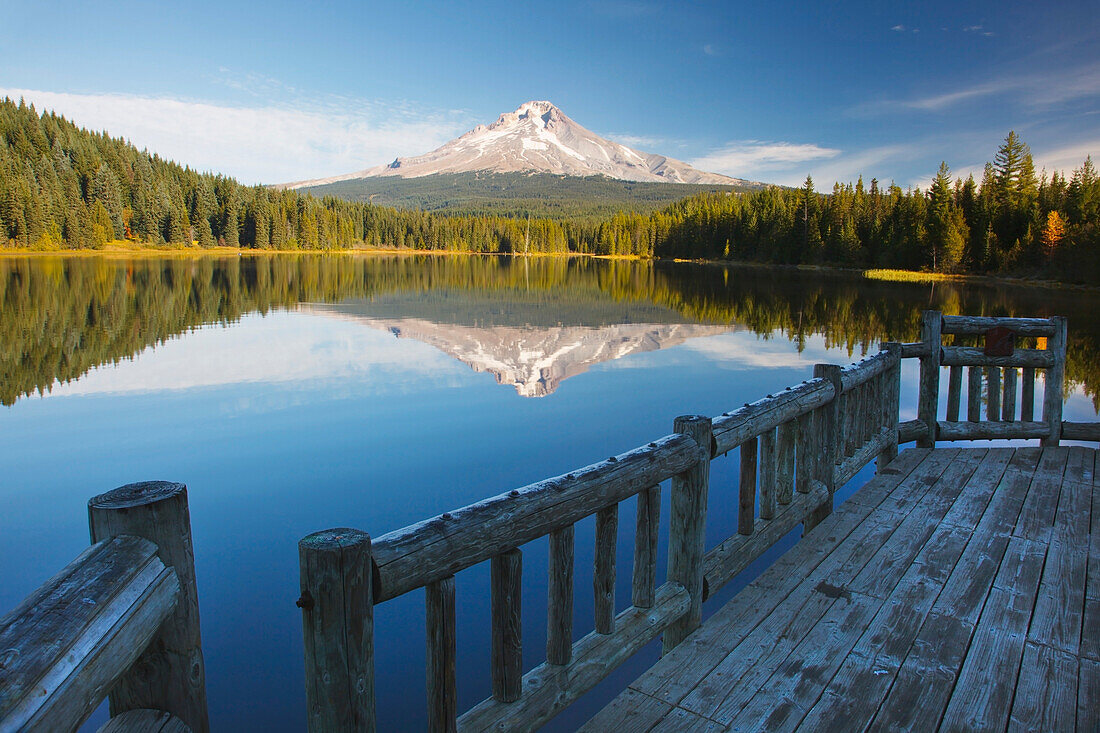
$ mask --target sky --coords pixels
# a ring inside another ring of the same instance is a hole
[[[958,175],[979,174],[1010,130],[1016,130],[1033,151],[1038,169],[1072,171],[1089,155],[1100,156],[1100,6],[1096,0],[1073,2],[663,2],[644,0],[559,0],[551,3],[497,2],[266,2],[108,3],[0,0],[0,94],[55,110],[83,126],[108,132],[199,170],[228,174],[246,183],[276,183],[340,174],[427,152],[479,123],[489,123],[528,100],[548,99],[589,130],[639,149],[685,160],[706,171],[794,186],[811,174],[819,191],[858,177],[925,188],[942,160]]]

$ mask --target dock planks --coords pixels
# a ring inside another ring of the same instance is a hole
[[[689,730],[1093,730],[1100,718],[1100,496],[1096,473],[1096,449],[1080,447],[906,450],[812,531],[590,721],[582,730],[678,731]]]

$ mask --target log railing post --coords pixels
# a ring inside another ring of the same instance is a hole
[[[1067,323],[1065,317],[1056,316],[1051,318],[1055,325],[1055,334],[1048,339],[1048,348],[1054,355],[1054,366],[1046,370],[1043,411],[1043,421],[1048,424],[1050,432],[1048,437],[1042,439],[1042,446],[1058,446],[1061,437],[1062,427],[1063,397],[1065,368],[1067,347]]]
[[[299,541],[301,596],[297,604],[302,607],[308,730],[312,733],[323,731],[375,731],[372,561],[370,536],[355,529],[337,528],[311,534]]]
[[[710,463],[713,441],[711,418],[702,416],[680,416],[674,421],[674,432],[690,435],[703,450],[703,455],[695,466],[672,478],[671,509],[667,580],[682,585],[690,595],[691,603],[684,616],[667,627],[663,636],[663,653],[673,649],[701,624],[703,588],[703,564]]]
[[[519,549],[512,549],[493,557],[491,564],[491,621],[492,627],[491,650],[491,674],[493,697],[500,702],[512,702],[520,698],[522,681],[522,643],[521,598],[522,554]]]
[[[885,342],[880,347],[895,357],[895,364],[882,375],[882,404],[883,424],[887,429],[891,440],[885,449],[878,455],[876,469],[880,471],[898,455],[898,426],[900,418],[901,370],[901,344],[896,342]]]
[[[1001,422],[1001,369],[995,366],[986,368],[987,388],[987,401],[986,406],[987,420],[991,422]]]
[[[960,415],[962,384],[963,366],[951,366],[949,370],[949,380],[948,397],[946,417],[947,421],[958,421]]]
[[[428,725],[429,733],[455,733],[457,728],[455,579],[452,575],[425,585],[426,619],[426,674]]]
[[[1006,367],[1004,373],[1002,407],[1002,413],[1001,417],[1003,422],[1014,422],[1016,411],[1017,373],[1017,367]]]
[[[593,576],[595,631],[601,634],[610,634],[614,632],[615,622],[616,551],[618,523],[618,503],[597,512],[594,570]]]
[[[1021,403],[1021,421],[1029,422],[1034,420],[1035,384],[1035,368],[1025,368],[1022,370]]]
[[[918,406],[918,419],[925,424],[926,432],[917,439],[917,447],[933,448],[936,442],[941,350],[942,315],[939,311],[929,310],[923,312],[921,324],[921,339],[925,353],[920,358],[920,372]]]
[[[776,454],[777,430],[773,428],[761,434],[759,441],[759,468],[760,518],[764,520],[770,520],[774,518],[777,508],[776,483],[777,456]]]
[[[637,495],[637,508],[635,542],[632,581],[632,605],[639,608],[651,608],[655,601],[656,575],[660,504],[660,485],[641,490]]]
[[[795,454],[797,439],[797,420],[790,420],[778,426],[777,430],[776,467],[775,477],[776,483],[776,503],[787,506],[792,500],[795,475]]]
[[[815,478],[825,485],[829,493],[829,497],[823,504],[808,515],[803,524],[804,533],[808,532],[832,513],[833,505],[833,494],[836,490],[835,479],[838,460],[843,460],[845,451],[845,438],[841,433],[841,426],[846,417],[841,414],[843,391],[840,366],[828,364],[817,364],[814,368],[814,378],[824,378],[832,384],[834,391],[834,398],[819,410],[818,418],[812,424],[817,436],[815,442],[819,452],[819,458]],[[846,401],[846,407],[854,409],[864,401],[859,399]],[[857,421],[853,421],[851,427],[857,430],[862,430]]]
[[[738,533],[742,535],[750,535],[754,532],[756,507],[758,442],[757,437],[752,437],[740,445],[740,468],[738,518]]]
[[[569,664],[572,656],[574,573],[574,526],[571,524],[550,533],[549,540],[547,650],[547,660],[550,664],[561,665]]]
[[[977,366],[969,366],[967,369],[968,376],[967,403],[967,421],[972,422],[981,422],[981,416],[982,367]]]
[[[157,546],[157,554],[164,565],[175,570],[180,584],[179,600],[172,615],[164,622],[153,640],[109,694],[111,716],[135,709],[157,709],[176,715],[196,733],[209,732],[204,662],[201,645],[199,609],[186,485],[179,483],[153,481],[130,484],[92,498],[87,506],[92,544],[119,535],[133,535],[149,540]]]

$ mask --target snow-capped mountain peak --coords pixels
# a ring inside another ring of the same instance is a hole
[[[288,184],[290,188],[320,185],[339,181],[380,176],[393,176],[411,178],[435,174],[477,171],[550,173],[559,175],[582,176],[600,175],[620,180],[712,184],[736,184],[744,182],[726,176],[700,171],[683,162],[660,155],[641,152],[597,135],[575,122],[550,101],[533,100],[520,105],[516,110],[502,114],[490,125],[478,125],[463,135],[426,154],[412,157],[399,157],[389,164],[335,177]]]

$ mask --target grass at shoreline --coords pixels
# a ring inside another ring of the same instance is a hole
[[[427,250],[388,248],[361,248],[310,250],[294,250],[218,247],[205,248],[183,245],[155,245],[116,240],[99,249],[29,249],[0,246],[0,258],[51,256],[80,257],[171,257],[298,255],[421,256],[505,256],[543,258],[588,258],[606,260],[648,261],[639,255],[597,255],[573,252],[559,253],[489,253],[469,251]],[[825,265],[776,265],[772,263],[717,260],[695,260],[675,258],[667,261],[715,266],[734,266],[739,268],[786,269],[813,272],[847,273],[875,281],[918,284],[933,284],[939,282],[974,283],[1000,283],[1010,285],[1079,290],[1097,290],[1100,286],[993,275],[959,274],[879,268],[865,269]]]

